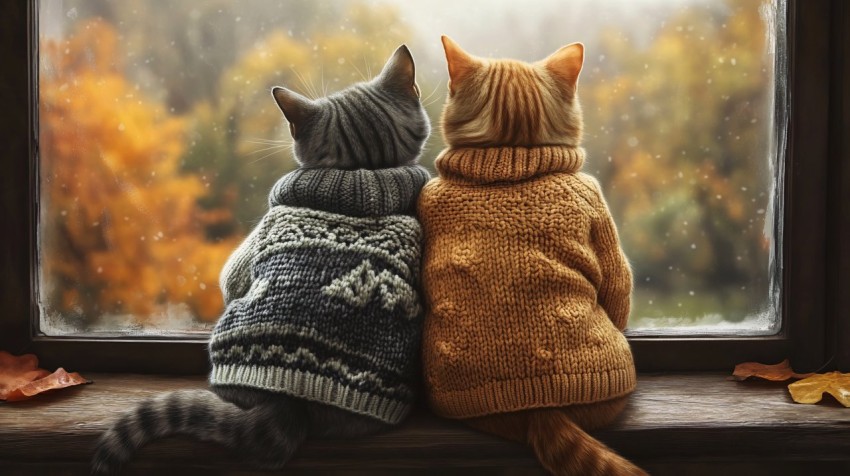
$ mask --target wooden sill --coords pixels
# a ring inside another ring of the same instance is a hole
[[[594,435],[656,474],[680,474],[686,466],[689,474],[715,474],[721,470],[730,474],[850,474],[850,411],[830,400],[818,405],[798,405],[791,401],[783,384],[729,381],[721,373],[640,375],[638,389],[618,423]],[[107,374],[91,374],[95,384],[62,390],[24,402],[0,405],[0,474],[85,474],[94,441],[116,415],[152,394],[178,388],[204,388],[205,378]],[[530,452],[521,446],[469,430],[459,423],[439,419],[422,409],[411,416],[401,428],[383,435],[352,441],[315,441],[305,444],[287,468],[286,474],[344,473],[349,474],[543,474]],[[153,443],[139,452],[126,474],[146,474],[155,469],[180,470],[180,474],[246,473],[246,466],[233,454],[217,446],[177,437]],[[772,461],[770,473],[760,473]]]

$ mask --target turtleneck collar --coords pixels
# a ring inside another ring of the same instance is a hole
[[[430,179],[430,174],[425,168],[418,165],[405,166],[372,170],[366,169],[348,170],[324,168],[306,169],[298,169],[289,173],[281,178],[272,189],[269,198],[270,206],[283,205],[305,207],[352,216],[379,216],[412,213],[421,188]]]
[[[560,146],[507,147],[469,148],[449,148],[444,150],[437,159],[435,165],[440,175],[449,179],[458,179],[475,183],[485,183],[519,181],[545,174],[559,172],[576,173],[583,165],[585,153],[583,148]]]

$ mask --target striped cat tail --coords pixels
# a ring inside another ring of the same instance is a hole
[[[92,463],[92,474],[114,474],[131,459],[135,451],[151,441],[173,435],[185,435],[204,441],[211,441],[237,451],[246,458],[251,458],[259,465],[271,468],[282,467],[307,436],[307,424],[304,416],[287,407],[287,402],[271,402],[244,409],[222,400],[212,392],[205,390],[182,390],[159,395],[143,402],[134,409],[121,416],[99,439]]]
[[[557,409],[533,412],[529,415],[528,442],[542,466],[553,475],[562,476],[574,475],[589,476],[645,476],[647,473],[588,434],[577,425],[566,415]]]

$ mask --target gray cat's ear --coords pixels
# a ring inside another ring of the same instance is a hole
[[[584,56],[584,45],[581,43],[572,43],[561,48],[549,56],[541,62],[548,71],[563,82],[574,93],[577,87],[577,82],[582,69]]]
[[[384,66],[380,74],[376,78],[379,83],[386,87],[414,95],[415,97],[419,97],[419,89],[415,80],[415,64],[411,53],[406,45],[402,44],[396,50]]]
[[[273,87],[272,94],[277,104],[290,124],[291,130],[305,120],[317,110],[316,104],[311,100],[291,90],[281,87]]]

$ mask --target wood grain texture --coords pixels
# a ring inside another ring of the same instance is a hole
[[[832,402],[815,406],[793,404],[783,384],[727,381],[723,374],[693,374],[685,375],[640,375],[638,389],[621,419],[612,427],[596,434],[601,440],[659,474],[681,474],[682,469],[735,467],[742,461],[764,468],[770,462],[782,461],[780,474],[801,474],[791,471],[804,461],[819,460],[818,467],[847,469],[850,458],[850,411]],[[0,474],[84,474],[96,438],[117,415],[153,394],[179,388],[204,388],[203,377],[177,377],[93,374],[94,384],[66,389],[25,402],[0,405]],[[420,409],[397,430],[378,436],[350,441],[308,441],[287,468],[287,474],[397,474],[400,470],[407,474],[541,474],[535,460],[524,447],[472,431],[457,422],[442,420]],[[139,453],[128,474],[143,474],[156,468],[179,469],[185,474],[203,471],[241,473],[247,468],[236,455],[220,447],[177,437],[151,444]]]

